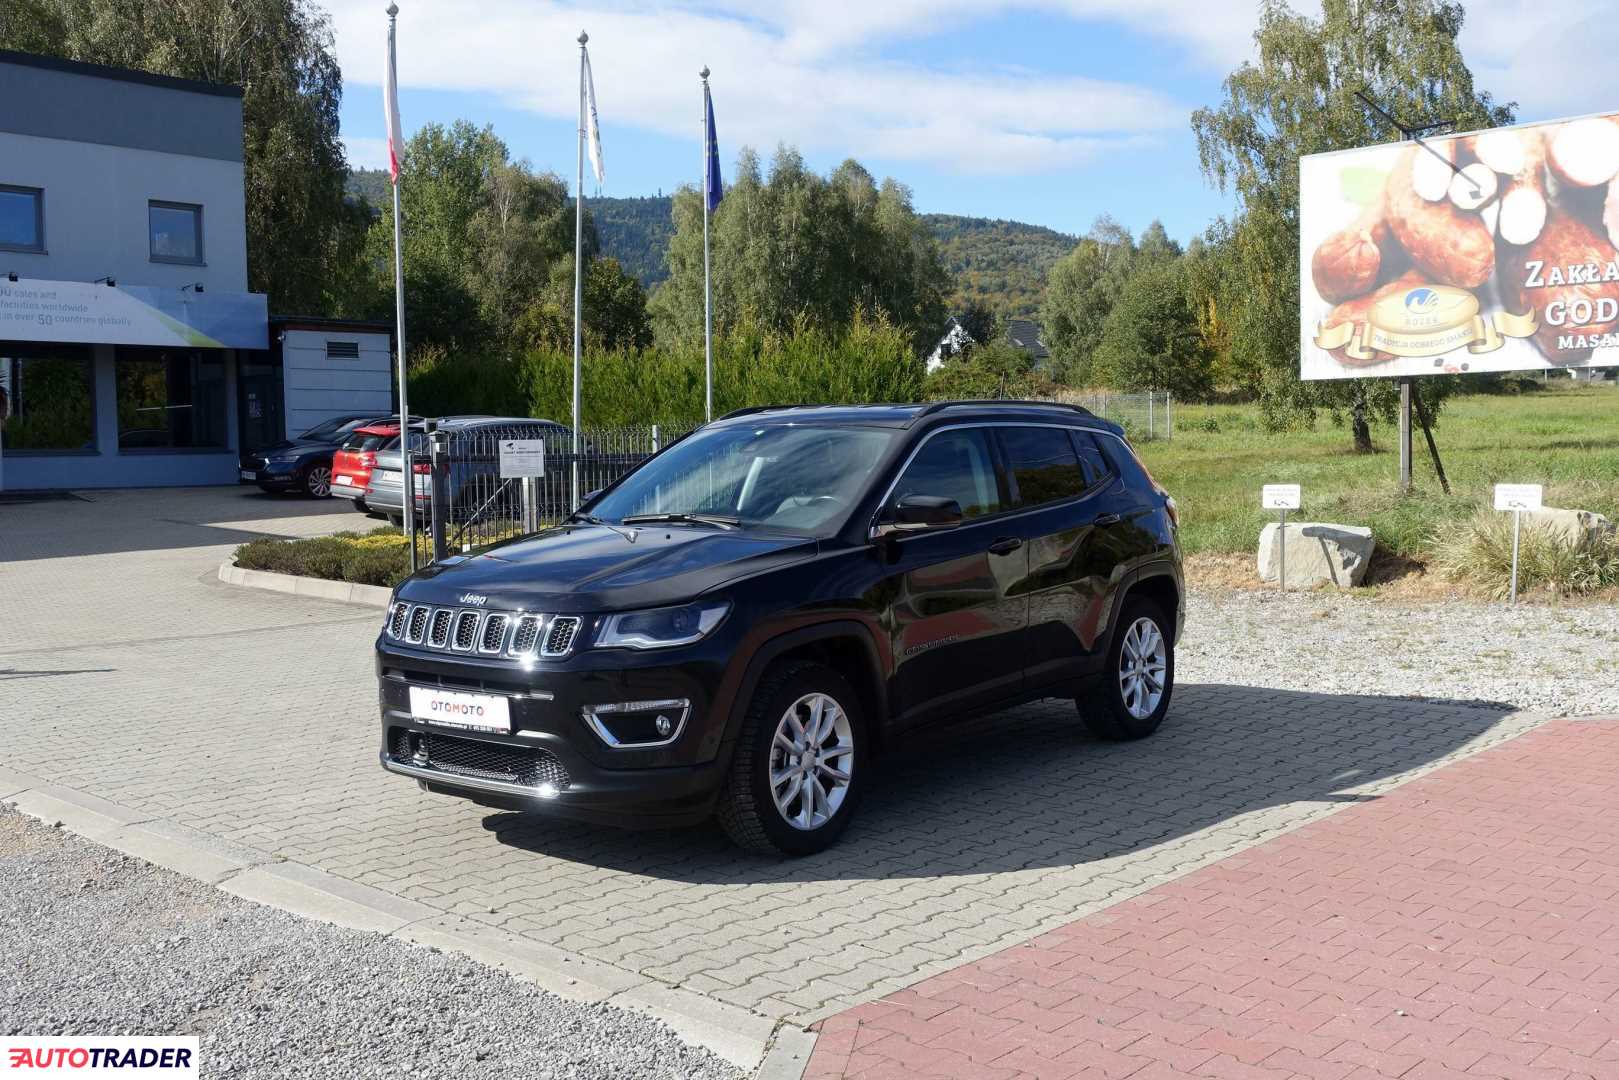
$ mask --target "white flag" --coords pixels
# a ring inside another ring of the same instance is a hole
[[[605,176],[596,103],[594,92],[593,77],[587,50],[583,50],[583,68],[588,107],[586,123],[590,161],[598,185],[604,182]]]
[[[390,22],[384,100],[390,176],[392,183],[397,184],[400,173],[400,161],[403,150],[403,141],[399,117],[397,89],[395,37],[394,26]]]

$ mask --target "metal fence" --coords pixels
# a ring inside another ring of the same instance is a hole
[[[573,472],[577,463],[581,497],[608,485],[672,441],[692,430],[689,425],[582,429],[580,454],[572,454],[572,429],[549,421],[538,420],[443,428],[437,455],[424,436],[413,441],[416,492],[427,501],[429,513],[424,524],[434,539],[434,552],[457,554],[560,522],[573,508]],[[1083,406],[1099,416],[1121,424],[1133,440],[1171,438],[1173,429],[1173,404],[1169,393],[1061,394],[1056,400]],[[503,478],[500,466],[501,440],[542,440],[545,447],[544,475],[530,479]]]
[[[571,428],[542,421],[444,429],[438,454],[422,439],[418,452],[418,490],[427,496],[429,508],[428,528],[447,553],[458,553],[554,524],[572,511],[573,471],[577,463],[581,496],[606,486],[691,428],[659,426],[581,430],[581,452],[573,455]],[[544,443],[544,474],[525,479],[501,477],[500,444],[503,440],[538,440]]]
[[[1171,395],[1167,392],[1117,393],[1100,392],[1096,393],[1064,392],[1052,399],[1081,406],[1101,417],[1122,425],[1132,440],[1171,439],[1173,432],[1173,404]]]

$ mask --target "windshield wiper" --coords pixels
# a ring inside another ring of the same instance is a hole
[[[595,525],[606,528],[622,538],[632,543],[636,540],[635,530],[624,528],[620,525],[606,521],[592,514],[576,512],[567,516],[564,520],[563,524],[581,523]]]
[[[621,522],[626,525],[655,524],[661,523],[676,524],[698,524],[727,529],[736,529],[740,527],[740,518],[722,515],[679,513],[658,513],[626,516]]]

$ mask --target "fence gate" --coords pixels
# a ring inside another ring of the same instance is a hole
[[[688,429],[665,431],[656,426],[581,430],[581,451],[575,459],[570,428],[544,421],[511,422],[440,428],[444,452],[428,464],[432,536],[443,536],[443,553],[458,554],[554,525],[571,512],[571,479],[574,462],[578,461],[582,493],[590,493],[611,483]],[[500,443],[504,440],[539,440],[544,442],[544,475],[528,479],[502,477],[500,467]]]

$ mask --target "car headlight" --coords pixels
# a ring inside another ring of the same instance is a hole
[[[686,645],[701,640],[716,628],[728,612],[730,605],[724,601],[700,601],[685,605],[615,614],[603,618],[595,640],[596,647],[648,649]]]

